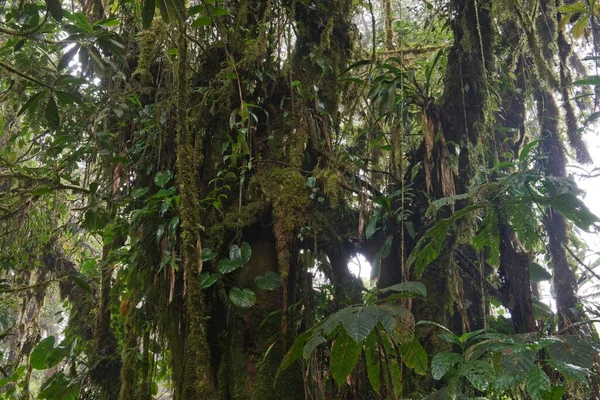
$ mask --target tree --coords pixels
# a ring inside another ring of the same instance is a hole
[[[598,278],[587,247],[576,233],[596,229],[599,219],[588,210],[567,166],[572,151],[582,166],[593,161],[581,136],[596,118],[598,77],[589,73],[597,64],[598,12],[595,3],[458,0],[429,2],[204,0],[197,2],[158,0],[104,2],[8,1],[0,4],[0,120],[5,129],[0,141],[2,278],[0,323],[7,357],[2,363],[4,397],[152,399],[164,392],[176,399],[248,398],[261,399],[493,396],[561,398],[567,387],[572,398],[591,398],[597,391],[595,309],[594,296],[581,298],[577,285]],[[373,268],[373,288],[350,273],[348,263],[363,256]],[[541,301],[540,281],[552,280],[556,313]],[[593,55],[583,59],[586,38],[590,38]],[[57,308],[65,315],[59,320],[45,314]]]

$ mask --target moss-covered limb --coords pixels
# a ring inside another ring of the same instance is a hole
[[[582,132],[579,130],[577,117],[574,109],[573,92],[571,86],[572,81],[573,81],[569,66],[569,58],[572,56],[571,45],[567,42],[564,31],[559,31],[557,40],[560,63],[560,81],[562,89],[562,105],[565,115],[565,123],[567,130],[567,134],[571,147],[575,149],[576,157],[577,161],[583,164],[587,164],[593,162],[586,145],[582,138]]]
[[[129,323],[126,329],[127,329],[126,339],[123,347],[123,365],[122,365],[120,378],[122,383],[119,398],[121,400],[137,400],[138,383],[137,342],[137,337],[135,332],[131,323]],[[132,311],[130,310],[130,317],[132,317]]]
[[[475,166],[482,164],[482,144],[493,129],[492,101],[490,97],[489,79],[494,75],[494,61],[493,50],[496,36],[490,9],[475,0],[453,0],[451,6],[457,16],[452,22],[454,37],[454,44],[449,53],[445,78],[445,88],[440,111],[441,125],[446,141],[459,144],[461,148],[458,165],[458,175],[455,179],[456,193],[463,193],[468,189]]]
[[[111,298],[113,265],[110,262],[110,254],[112,250],[123,245],[124,240],[121,236],[117,235],[110,244],[103,246],[102,256],[103,266],[101,274],[99,306],[94,333],[94,338],[93,367],[90,372],[90,376],[94,385],[98,386],[101,391],[101,395],[103,399],[115,399],[119,397],[121,383],[120,374],[122,363],[117,339],[111,327],[111,309],[112,305]]]
[[[187,125],[188,89],[188,59],[187,54],[188,50],[185,21],[181,20],[178,25],[179,34],[178,47],[177,86],[177,123],[176,146],[176,165],[177,171],[176,182],[181,198],[180,208],[181,228],[181,250],[186,289],[185,306],[187,333],[185,338],[184,365],[184,373],[181,389],[182,399],[210,399],[216,396],[212,375],[210,369],[210,360],[208,346],[206,339],[204,306],[199,277],[202,268],[200,231],[200,214],[198,180],[198,170],[194,155],[195,144]],[[181,8],[186,9],[184,4]]]
[[[557,312],[561,317],[561,326],[578,320],[578,318],[571,310],[575,309],[578,302],[576,294],[577,282],[576,277],[569,263],[564,246],[568,243],[567,223],[564,217],[552,208],[547,208],[544,222],[549,240],[550,250],[554,272],[553,277],[553,283],[556,295]],[[546,176],[553,177],[566,177],[566,157],[560,136],[559,123],[559,110],[551,93],[540,89],[536,96],[538,118],[541,130],[541,145],[547,157],[543,163],[543,169]]]
[[[503,286],[501,290],[508,302],[505,306],[510,310],[517,333],[536,332],[536,326],[534,317],[529,268],[531,261],[531,256],[524,251],[521,247],[517,237],[510,227],[504,221],[500,221],[500,275],[503,280]]]

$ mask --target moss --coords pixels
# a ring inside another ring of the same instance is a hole
[[[162,43],[166,37],[166,26],[159,19],[155,19],[153,24],[150,29],[143,30],[138,34],[139,46],[139,55],[137,59],[137,67],[132,76],[140,75],[143,82],[149,81],[153,79],[150,69],[153,64],[154,64]]]

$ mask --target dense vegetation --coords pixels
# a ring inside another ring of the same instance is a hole
[[[600,5],[594,0],[397,0],[0,0],[0,351],[0,397],[7,399],[317,399],[474,398],[591,399],[600,394],[598,318],[596,257],[581,235],[598,229],[600,220],[587,209],[574,176],[596,174],[584,138],[600,114]],[[348,265],[362,262],[372,266],[371,280],[355,277]]]

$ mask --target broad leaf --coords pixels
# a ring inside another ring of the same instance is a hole
[[[352,371],[356,365],[360,356],[362,348],[362,343],[358,343],[354,340],[342,330],[334,342],[331,350],[330,363],[330,368],[332,375],[338,386],[342,385],[347,377]]]
[[[170,170],[166,170],[157,173],[154,178],[154,181],[157,186],[161,188],[164,188],[169,181],[170,181],[172,177],[172,173]]]
[[[414,370],[418,374],[423,375],[427,375],[428,365],[428,358],[427,354],[425,350],[415,337],[411,342],[403,344],[400,347],[401,352],[403,361],[406,365],[408,367]]]
[[[57,106],[53,96],[50,95],[46,106],[45,113],[45,117],[49,127],[54,130],[57,130],[60,126],[60,118]]]
[[[266,275],[257,276],[255,279],[255,284],[260,288],[266,290],[277,290],[282,285],[282,281],[280,275],[272,271],[269,271],[264,274]]]
[[[530,265],[530,277],[533,282],[540,282],[549,280],[552,278],[552,274],[546,270],[543,266],[539,265],[538,263],[532,262]]]
[[[367,372],[369,381],[373,389],[379,394],[381,389],[381,371],[382,355],[380,354],[378,341],[376,331],[372,331],[367,338],[365,344],[365,352]]]
[[[49,336],[39,342],[33,351],[30,356],[30,362],[32,369],[43,370],[48,368],[47,364],[45,361],[48,356],[54,349],[54,344],[57,339],[53,336]]]
[[[251,247],[247,242],[243,242],[240,247],[241,258],[242,262],[244,265],[248,264],[251,258],[252,252]]]
[[[142,14],[142,25],[144,29],[145,29],[149,28],[151,24],[154,17],[156,6],[155,0],[144,0]]]
[[[311,339],[307,341],[303,348],[303,357],[304,359],[308,359],[316,347],[321,344],[326,342],[325,338],[319,335],[314,335]]]
[[[549,391],[551,390],[551,383],[550,379],[546,374],[541,368],[536,366],[537,367],[532,368],[527,376],[526,381],[526,388],[529,395],[531,396],[532,400],[543,400],[543,396],[542,392]]]
[[[221,275],[219,274],[212,274],[208,272],[204,272],[200,274],[200,287],[203,289],[207,288],[213,285],[218,280]]]
[[[352,309],[350,313],[346,314],[342,321],[343,326],[347,334],[356,342],[362,342],[371,332],[378,322],[378,314],[377,307],[357,307]]]
[[[61,5],[60,0],[47,0],[48,11],[56,21],[61,22],[63,17],[63,11]]]
[[[439,381],[450,369],[461,361],[460,355],[455,353],[441,352],[435,355],[432,360],[431,370],[433,378]]]
[[[407,296],[404,297],[412,297],[417,296],[426,297],[427,293],[426,288],[424,284],[420,282],[404,282],[391,286],[387,287],[380,290],[385,293],[388,292],[393,292],[400,293]]]
[[[207,248],[203,248],[201,253],[203,262],[207,262],[212,260],[216,258],[217,254],[211,249]]]
[[[241,308],[249,308],[253,306],[256,302],[256,297],[255,293],[251,289],[247,288],[242,289],[238,287],[233,287],[229,293],[229,297],[233,304]]]
[[[230,273],[243,266],[239,260],[222,259],[219,263],[218,265],[218,269],[222,274],[226,274]]]

